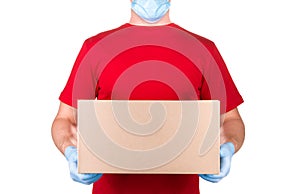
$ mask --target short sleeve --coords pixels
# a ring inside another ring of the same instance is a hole
[[[238,90],[233,80],[223,59],[217,48],[214,43],[210,43],[208,50],[210,51],[211,57],[210,61],[204,70],[203,75],[204,77],[202,85],[200,89],[200,98],[208,100],[220,100],[220,112],[223,113],[227,112],[235,108],[242,103],[243,103],[243,99]]]
[[[77,108],[77,101],[80,99],[95,99],[96,97],[95,90],[96,92],[96,86],[97,80],[95,76],[94,75],[94,70],[92,64],[89,63],[88,57],[88,53],[91,47],[92,46],[88,44],[88,40],[86,40],[83,44],[81,49],[76,59],[72,69],[71,73],[65,86],[59,97],[60,101],[69,105],[75,108]]]

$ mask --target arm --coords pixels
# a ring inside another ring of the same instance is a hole
[[[54,120],[52,127],[52,137],[55,144],[62,154],[64,154],[69,164],[70,175],[73,180],[80,183],[86,184],[90,184],[95,182],[101,178],[102,174],[82,174],[78,173],[78,157],[76,145],[77,145],[77,123],[76,121],[77,109],[70,106],[61,102],[58,113]]]
[[[65,150],[68,146],[72,146],[76,147],[77,143],[77,128],[76,121],[77,109],[74,108],[66,104],[61,102],[59,108],[58,112],[53,122],[51,131],[53,140],[56,146],[60,151],[60,152],[64,154]]]
[[[220,137],[220,141],[221,145],[227,142],[232,142],[235,148],[235,154],[242,146],[244,141],[245,135],[245,127],[242,119],[239,113],[237,108],[234,109],[224,114],[221,116],[222,125],[221,126]]]
[[[220,173],[218,174],[200,174],[200,178],[201,177],[206,180],[214,183],[218,182],[228,175],[231,165],[231,160],[234,153],[238,151],[241,147],[243,143],[245,134],[245,128],[241,117],[239,113],[237,108],[234,109],[222,115],[221,120],[222,122],[220,136],[220,141],[221,145],[220,150]]]

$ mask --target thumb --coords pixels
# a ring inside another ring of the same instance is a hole
[[[223,157],[232,156],[234,154],[235,150],[235,148],[232,142],[227,142],[223,144],[222,143],[220,150],[220,155],[221,159]]]
[[[76,161],[77,155],[77,148],[73,146],[68,146],[65,150],[64,154],[65,156],[68,161],[70,160],[74,160],[75,159]]]

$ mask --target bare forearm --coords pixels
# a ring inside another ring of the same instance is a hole
[[[75,124],[70,121],[70,120],[63,118],[56,118],[53,123],[52,128],[52,137],[54,142],[56,146],[60,151],[63,154],[67,146],[76,146],[77,142],[77,138],[76,133],[77,133]]]
[[[235,148],[235,152],[237,152],[242,146],[244,141],[245,135],[245,127],[243,122],[239,115],[237,116],[239,117],[233,117],[225,118],[221,128],[221,144],[225,143],[226,142],[231,142],[234,144]]]

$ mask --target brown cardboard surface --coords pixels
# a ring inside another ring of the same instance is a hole
[[[220,169],[219,158],[219,134],[220,122],[219,101],[210,100],[200,101],[125,101],[93,100],[80,100],[78,103],[78,147],[79,153],[78,169],[80,173],[118,173],[151,174],[218,174]]]

